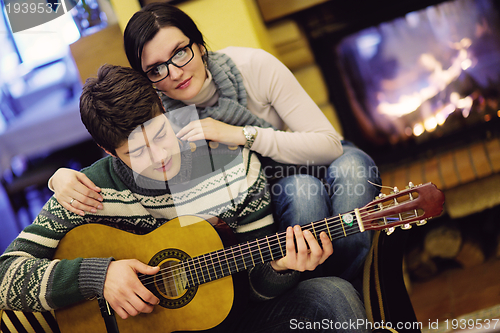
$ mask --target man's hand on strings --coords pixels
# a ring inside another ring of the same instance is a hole
[[[333,252],[333,246],[329,238],[325,232],[320,232],[320,238],[322,245],[321,247],[313,234],[308,230],[302,230],[300,226],[296,225],[297,226],[287,228],[286,233],[286,253],[285,257],[271,262],[272,267],[277,271],[283,271],[289,269],[300,271],[302,272],[307,270],[311,271],[324,262]]]
[[[135,316],[141,313],[151,313],[155,305],[159,304],[159,299],[148,290],[139,279],[137,274],[140,273],[147,275],[152,275],[158,273],[160,267],[155,267],[149,266],[137,260],[133,259],[131,260],[124,260],[112,261],[108,268],[104,286],[104,297],[109,304],[122,319],[126,319],[130,316]]]

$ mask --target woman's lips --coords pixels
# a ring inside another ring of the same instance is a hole
[[[187,88],[190,84],[192,78],[188,78],[190,79],[185,80],[179,84],[176,88],[177,89],[183,89]]]

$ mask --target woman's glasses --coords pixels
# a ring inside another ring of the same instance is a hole
[[[192,47],[193,43],[191,40],[188,45],[183,48],[179,49],[170,59],[165,62],[155,66],[146,72],[146,75],[150,82],[155,83],[160,81],[168,77],[169,73],[169,66],[170,64],[178,68],[180,68],[188,64],[194,57],[194,53]]]

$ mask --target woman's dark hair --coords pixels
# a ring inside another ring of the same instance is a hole
[[[131,68],[111,65],[104,65],[99,68],[96,78],[88,78],[84,86],[80,98],[80,114],[83,123],[97,144],[107,151],[116,156],[116,149],[126,142],[134,129],[157,116],[163,114],[163,106],[157,93],[146,77]]]
[[[142,68],[142,54],[144,46],[147,42],[153,39],[161,28],[166,27],[176,27],[182,31],[191,41],[207,49],[203,37],[203,36],[192,19],[186,13],[174,6],[160,2],[149,4],[134,14],[127,24],[124,34],[124,45],[127,58],[132,68],[138,71],[144,75]],[[207,53],[205,51],[205,58]]]

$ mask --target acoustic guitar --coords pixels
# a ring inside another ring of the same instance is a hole
[[[258,264],[285,257],[285,231],[241,244],[225,247],[213,225],[197,216],[182,216],[172,220],[150,233],[143,235],[137,235],[99,224],[88,224],[74,228],[60,242],[55,257],[61,259],[73,259],[79,257],[113,257],[117,260],[134,258],[153,266],[160,266],[160,272],[153,276],[139,276],[142,281],[161,301],[151,314],[143,314],[123,320],[117,316],[116,320],[120,333],[153,332],[159,329],[163,332],[202,330],[213,328],[225,320],[232,308],[235,295],[233,288],[232,274],[246,270]],[[310,223],[302,228],[309,230],[319,239],[319,234],[323,231],[333,240],[369,230],[385,230],[390,234],[397,225],[407,230],[412,224],[423,225],[430,218],[441,214],[444,201],[444,194],[431,183],[415,186],[411,183],[407,189],[380,196],[363,207],[341,215]],[[107,332],[97,300],[84,302],[56,311],[56,318],[62,333]]]

